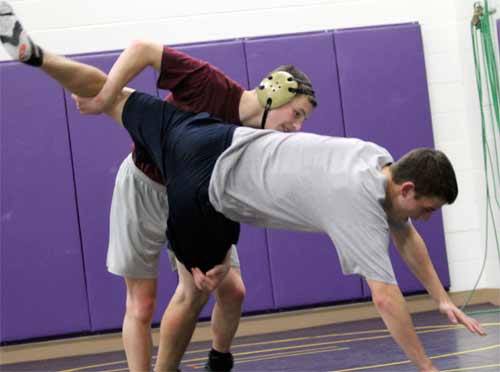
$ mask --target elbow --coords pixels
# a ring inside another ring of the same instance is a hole
[[[163,45],[151,42],[139,40],[134,40],[127,49],[129,54],[133,56],[136,61],[143,61],[139,63],[150,66],[158,70],[160,69],[161,65],[163,50],[164,49]]]
[[[161,54],[162,47],[153,43],[141,40],[133,40],[127,49],[129,53],[140,60],[145,61],[149,65],[154,65],[155,61],[155,57],[157,56],[157,52],[159,49]]]
[[[141,40],[133,40],[127,49],[133,54],[142,55],[147,52],[148,46],[149,43],[145,41]]]

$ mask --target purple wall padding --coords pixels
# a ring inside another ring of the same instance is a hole
[[[1,308],[0,342],[90,330],[96,331],[121,327],[125,304],[125,286],[121,278],[108,273],[105,264],[108,241],[110,203],[116,174],[120,164],[130,151],[132,142],[125,131],[104,116],[80,116],[66,91],[67,119],[65,115],[64,93],[57,85],[38,71],[15,63],[0,64],[1,196],[0,250]],[[246,88],[257,86],[265,74],[281,64],[293,63],[308,74],[313,82],[319,105],[303,130],[327,135],[360,137],[384,145],[397,158],[413,147],[433,145],[423,53],[419,26],[415,24],[389,26],[281,36],[183,46],[179,48],[220,68]],[[244,311],[249,312],[360,298],[369,294],[359,277],[342,275],[336,253],[329,239],[324,235],[260,229],[243,225],[238,250],[247,291]],[[441,216],[439,212],[427,223],[416,225],[428,245],[431,257],[445,286],[450,286]],[[159,321],[177,283],[164,253],[161,258],[157,308],[153,322]],[[403,290],[407,293],[423,289],[391,248],[395,270]],[[140,90],[164,96],[165,92],[155,90],[155,72],[147,70],[130,85]],[[108,71],[118,54],[107,53],[75,58]],[[214,300],[202,313],[203,317],[209,316]],[[81,241],[78,229],[78,218],[80,223]],[[71,161],[74,169],[74,185]]]
[[[355,298],[361,297],[361,282],[359,277],[347,277],[342,275],[335,250],[330,240],[325,235],[273,230],[267,230],[274,296],[277,308],[283,308]],[[245,42],[250,84],[254,88],[267,73],[282,64],[293,64],[307,74],[313,82],[319,104],[312,116],[304,125],[304,130],[315,133],[342,136],[343,130],[333,38],[331,33],[315,33],[310,34],[269,38],[261,38]]]
[[[420,28],[418,23],[378,28],[339,30],[334,33],[338,64],[346,133],[347,137],[357,137],[377,143],[387,148],[396,160],[414,147],[434,147],[425,66]],[[421,235],[427,243],[432,260],[445,287],[449,287],[449,276],[441,214],[437,213],[429,222],[416,225]],[[402,290],[407,293],[424,289],[393,250],[393,264]]]
[[[132,142],[126,131],[104,115],[96,116],[86,116],[80,115],[67,91],[68,105],[68,116],[74,164],[77,196],[81,228],[92,327],[92,331],[119,328],[122,324],[126,297],[124,279],[109,273],[106,267],[106,257],[109,235],[109,212],[116,174],[121,163],[131,150]],[[178,280],[171,271],[165,254],[162,254],[158,291],[157,310],[154,317],[154,322],[159,322],[167,301],[172,294]],[[81,62],[93,65],[108,72],[118,55],[118,53],[106,54],[74,58]],[[152,94],[156,94],[153,70],[148,69],[130,84],[134,88]]]
[[[224,73],[240,84],[246,89],[248,88],[248,80],[246,68],[246,64],[244,50],[242,41],[224,41],[220,42],[216,42],[199,44],[193,44],[177,46],[172,46],[176,49],[187,53],[193,57],[206,61],[218,68]],[[164,97],[168,92],[160,89],[158,94],[162,97]]]
[[[63,92],[61,88],[38,70],[16,63],[0,64],[0,128],[1,132],[0,161],[1,175],[0,306],[1,331],[0,342],[85,331],[90,329],[77,216]]]
[[[238,250],[241,267],[242,275],[247,291],[243,309],[244,312],[249,312],[269,309],[274,307],[272,293],[271,278],[266,240],[265,235],[265,230],[242,224]],[[229,42],[211,43],[196,45],[182,46],[177,49],[184,51],[192,56],[206,61],[217,67],[240,84],[246,89],[248,88],[248,80],[243,43],[239,41],[231,41]],[[208,317],[212,310],[214,301],[212,299],[202,312],[201,317]]]
[[[343,136],[344,132],[343,127],[336,65],[332,34],[323,32],[310,34],[269,38],[261,38],[245,42],[250,87],[255,88],[267,74],[278,66],[285,64],[293,64],[307,74],[313,83],[319,105],[310,118],[304,123],[303,130],[309,132],[326,135]]]

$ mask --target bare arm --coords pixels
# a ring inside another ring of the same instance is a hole
[[[420,235],[413,225],[409,224],[404,229],[392,229],[391,231],[394,242],[399,252],[406,264],[423,285],[431,296],[437,302],[440,311],[448,317],[453,324],[461,323],[472,332],[481,335],[485,334],[480,324],[474,319],[467,316],[455,306],[444,289],[430,258],[425,243]]]
[[[437,371],[428,357],[417,335],[404,299],[397,285],[389,284],[372,280],[367,280],[369,286],[371,290],[373,301],[376,307],[392,336],[408,357],[419,369],[419,371],[425,372]]]
[[[135,77],[146,68],[150,66],[160,71],[163,51],[163,46],[155,43],[139,41],[135,41],[121,53],[111,69],[104,85],[97,96],[90,99],[80,100],[80,112],[87,114],[98,114],[108,111],[122,91],[125,86]]]

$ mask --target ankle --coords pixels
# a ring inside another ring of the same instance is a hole
[[[211,371],[223,372],[227,372],[232,370],[234,364],[233,357],[231,352],[222,353],[212,348],[209,353],[208,357],[208,361],[206,366],[206,370]]]

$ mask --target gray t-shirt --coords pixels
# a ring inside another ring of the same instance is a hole
[[[396,282],[388,251],[389,241],[389,224],[387,215],[383,208],[387,180],[381,171],[383,166],[394,161],[387,150],[375,144],[357,139],[322,136],[306,133],[286,133],[241,127],[236,129],[231,146],[218,158],[210,182],[209,197],[214,208],[230,219],[263,227],[327,233],[337,249],[344,274],[357,273],[367,278],[393,284]]]

